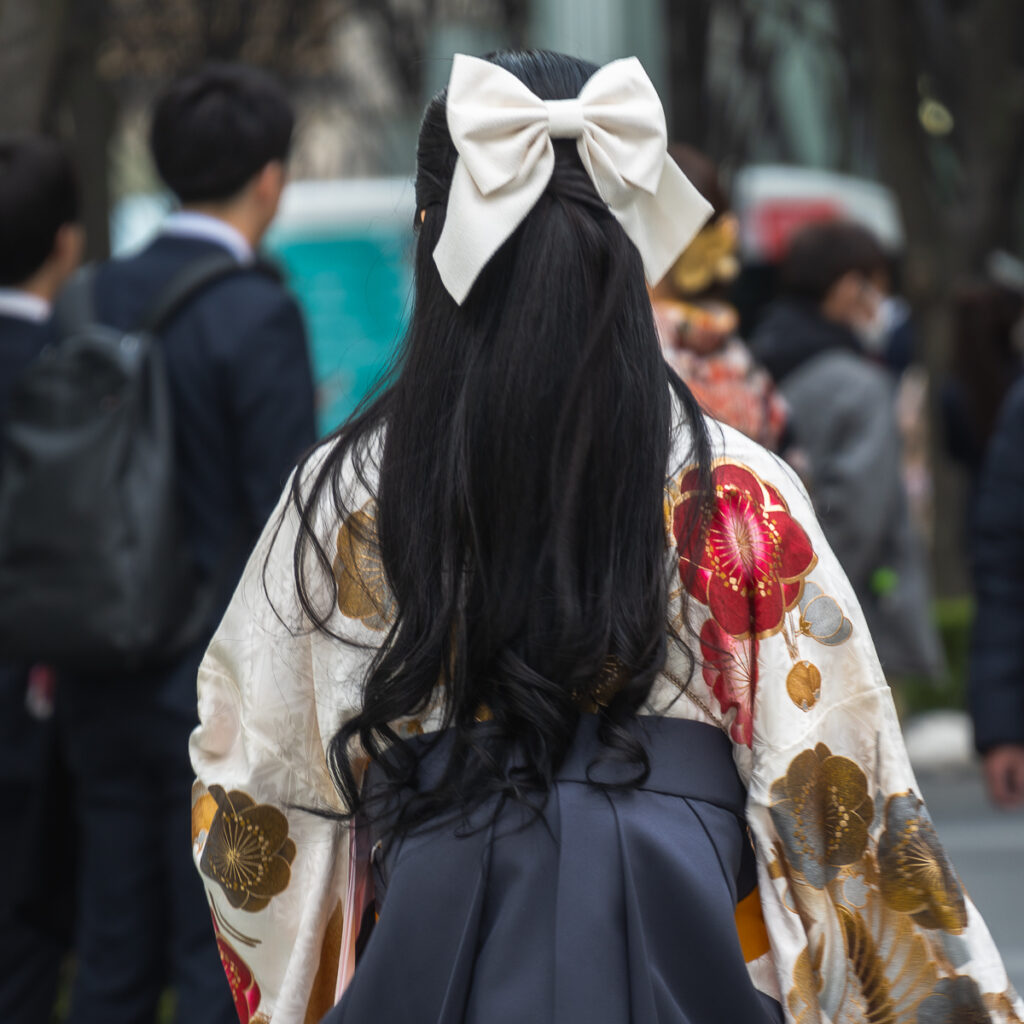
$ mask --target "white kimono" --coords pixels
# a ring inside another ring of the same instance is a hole
[[[804,489],[781,461],[733,430],[713,423],[715,501],[713,521],[701,550],[688,550],[682,531],[696,483],[682,429],[666,494],[666,553],[679,584],[665,615],[700,647],[692,677],[681,654],[672,654],[650,695],[648,712],[714,723],[731,738],[738,773],[748,792],[747,818],[758,861],[759,888],[736,908],[736,925],[754,984],[780,1001],[787,1020],[798,1024],[1019,1022],[1024,1014],[984,923],[963,890],[930,822],[904,748],[890,693],[851,587],[821,533]],[[344,811],[328,770],[324,748],[344,720],[359,708],[365,673],[393,611],[378,556],[364,538],[373,532],[373,496],[352,485],[347,497],[357,522],[337,523],[330,509],[322,509],[317,534],[334,552],[334,579],[312,598],[333,606],[330,627],[354,643],[342,643],[304,625],[295,592],[292,557],[298,517],[286,497],[263,534],[199,671],[199,725],[192,737],[194,855],[207,893],[223,961],[241,1021],[295,1024],[317,1021],[335,1002],[354,962],[355,875],[350,876],[349,827],[312,811]],[[687,608],[693,633],[679,620],[684,579],[689,579]],[[408,733],[432,728],[428,717],[396,724]]]

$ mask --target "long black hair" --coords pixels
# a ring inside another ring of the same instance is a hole
[[[420,750],[398,736],[391,724],[439,703],[450,744],[446,770],[437,785],[407,803],[397,828],[410,828],[451,811],[463,811],[496,794],[529,801],[546,793],[573,739],[582,707],[599,710],[601,738],[611,756],[634,762],[638,782],[649,770],[644,749],[627,729],[665,662],[671,630],[665,619],[670,585],[663,501],[674,427],[672,392],[678,397],[706,493],[710,494],[710,448],[704,421],[691,394],[661,358],[639,254],[597,195],[570,141],[555,141],[556,165],[550,184],[530,214],[484,269],[461,308],[445,291],[431,256],[441,233],[455,160],[442,92],[426,107],[418,144],[414,310],[398,361],[376,395],[335,433],[328,455],[299,468],[291,497],[301,521],[294,554],[298,596],[314,627],[343,640],[314,596],[332,564],[317,527],[327,500],[342,523],[352,512],[345,491],[356,477],[375,496],[374,535],[393,603],[389,630],[367,673],[360,710],[328,743],[329,767],[351,814],[362,806],[352,740],[376,760],[388,749],[387,770],[395,786],[415,782]],[[530,52],[491,56],[544,100],[576,97],[596,66],[554,53]]]

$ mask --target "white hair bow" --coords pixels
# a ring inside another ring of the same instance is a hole
[[[663,109],[653,86],[636,57],[614,61],[595,72],[575,99],[544,101],[511,73],[488,61],[456,54],[447,91],[447,124],[458,155],[451,186],[445,223],[433,256],[445,288],[461,305],[481,270],[528,214],[550,181],[555,161],[551,139],[575,137],[580,158],[599,195],[640,252],[648,281],[657,284],[711,214],[712,208],[666,153],[667,133]]]

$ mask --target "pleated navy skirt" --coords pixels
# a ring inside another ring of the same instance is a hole
[[[744,964],[734,918],[735,905],[755,886],[753,858],[744,822],[745,793],[736,773],[727,738],[713,726],[676,719],[642,717],[635,728],[650,757],[651,775],[639,790],[610,790],[587,782],[587,769],[601,753],[595,716],[584,716],[572,749],[539,817],[506,805],[492,825],[469,834],[457,827],[410,835],[385,848],[376,878],[378,919],[341,1002],[324,1020],[326,1024],[781,1024],[781,1007],[754,987]],[[601,777],[604,763],[590,773]]]

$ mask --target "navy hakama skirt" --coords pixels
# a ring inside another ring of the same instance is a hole
[[[384,850],[376,875],[378,919],[341,1002],[324,1018],[325,1024],[782,1024],[782,1007],[754,987],[744,963],[734,917],[735,905],[755,886],[754,860],[744,820],[745,792],[734,767],[728,738],[712,726],[686,720],[644,717],[634,726],[650,757],[651,775],[639,789],[611,790],[587,782],[587,771],[601,754],[596,717],[584,714],[573,746],[539,817],[517,805],[504,807],[492,824],[472,832],[456,825],[405,836]],[[606,759],[591,767],[591,777],[611,782],[620,769]],[[425,758],[420,775],[429,779],[431,758],[444,756],[443,742]]]

